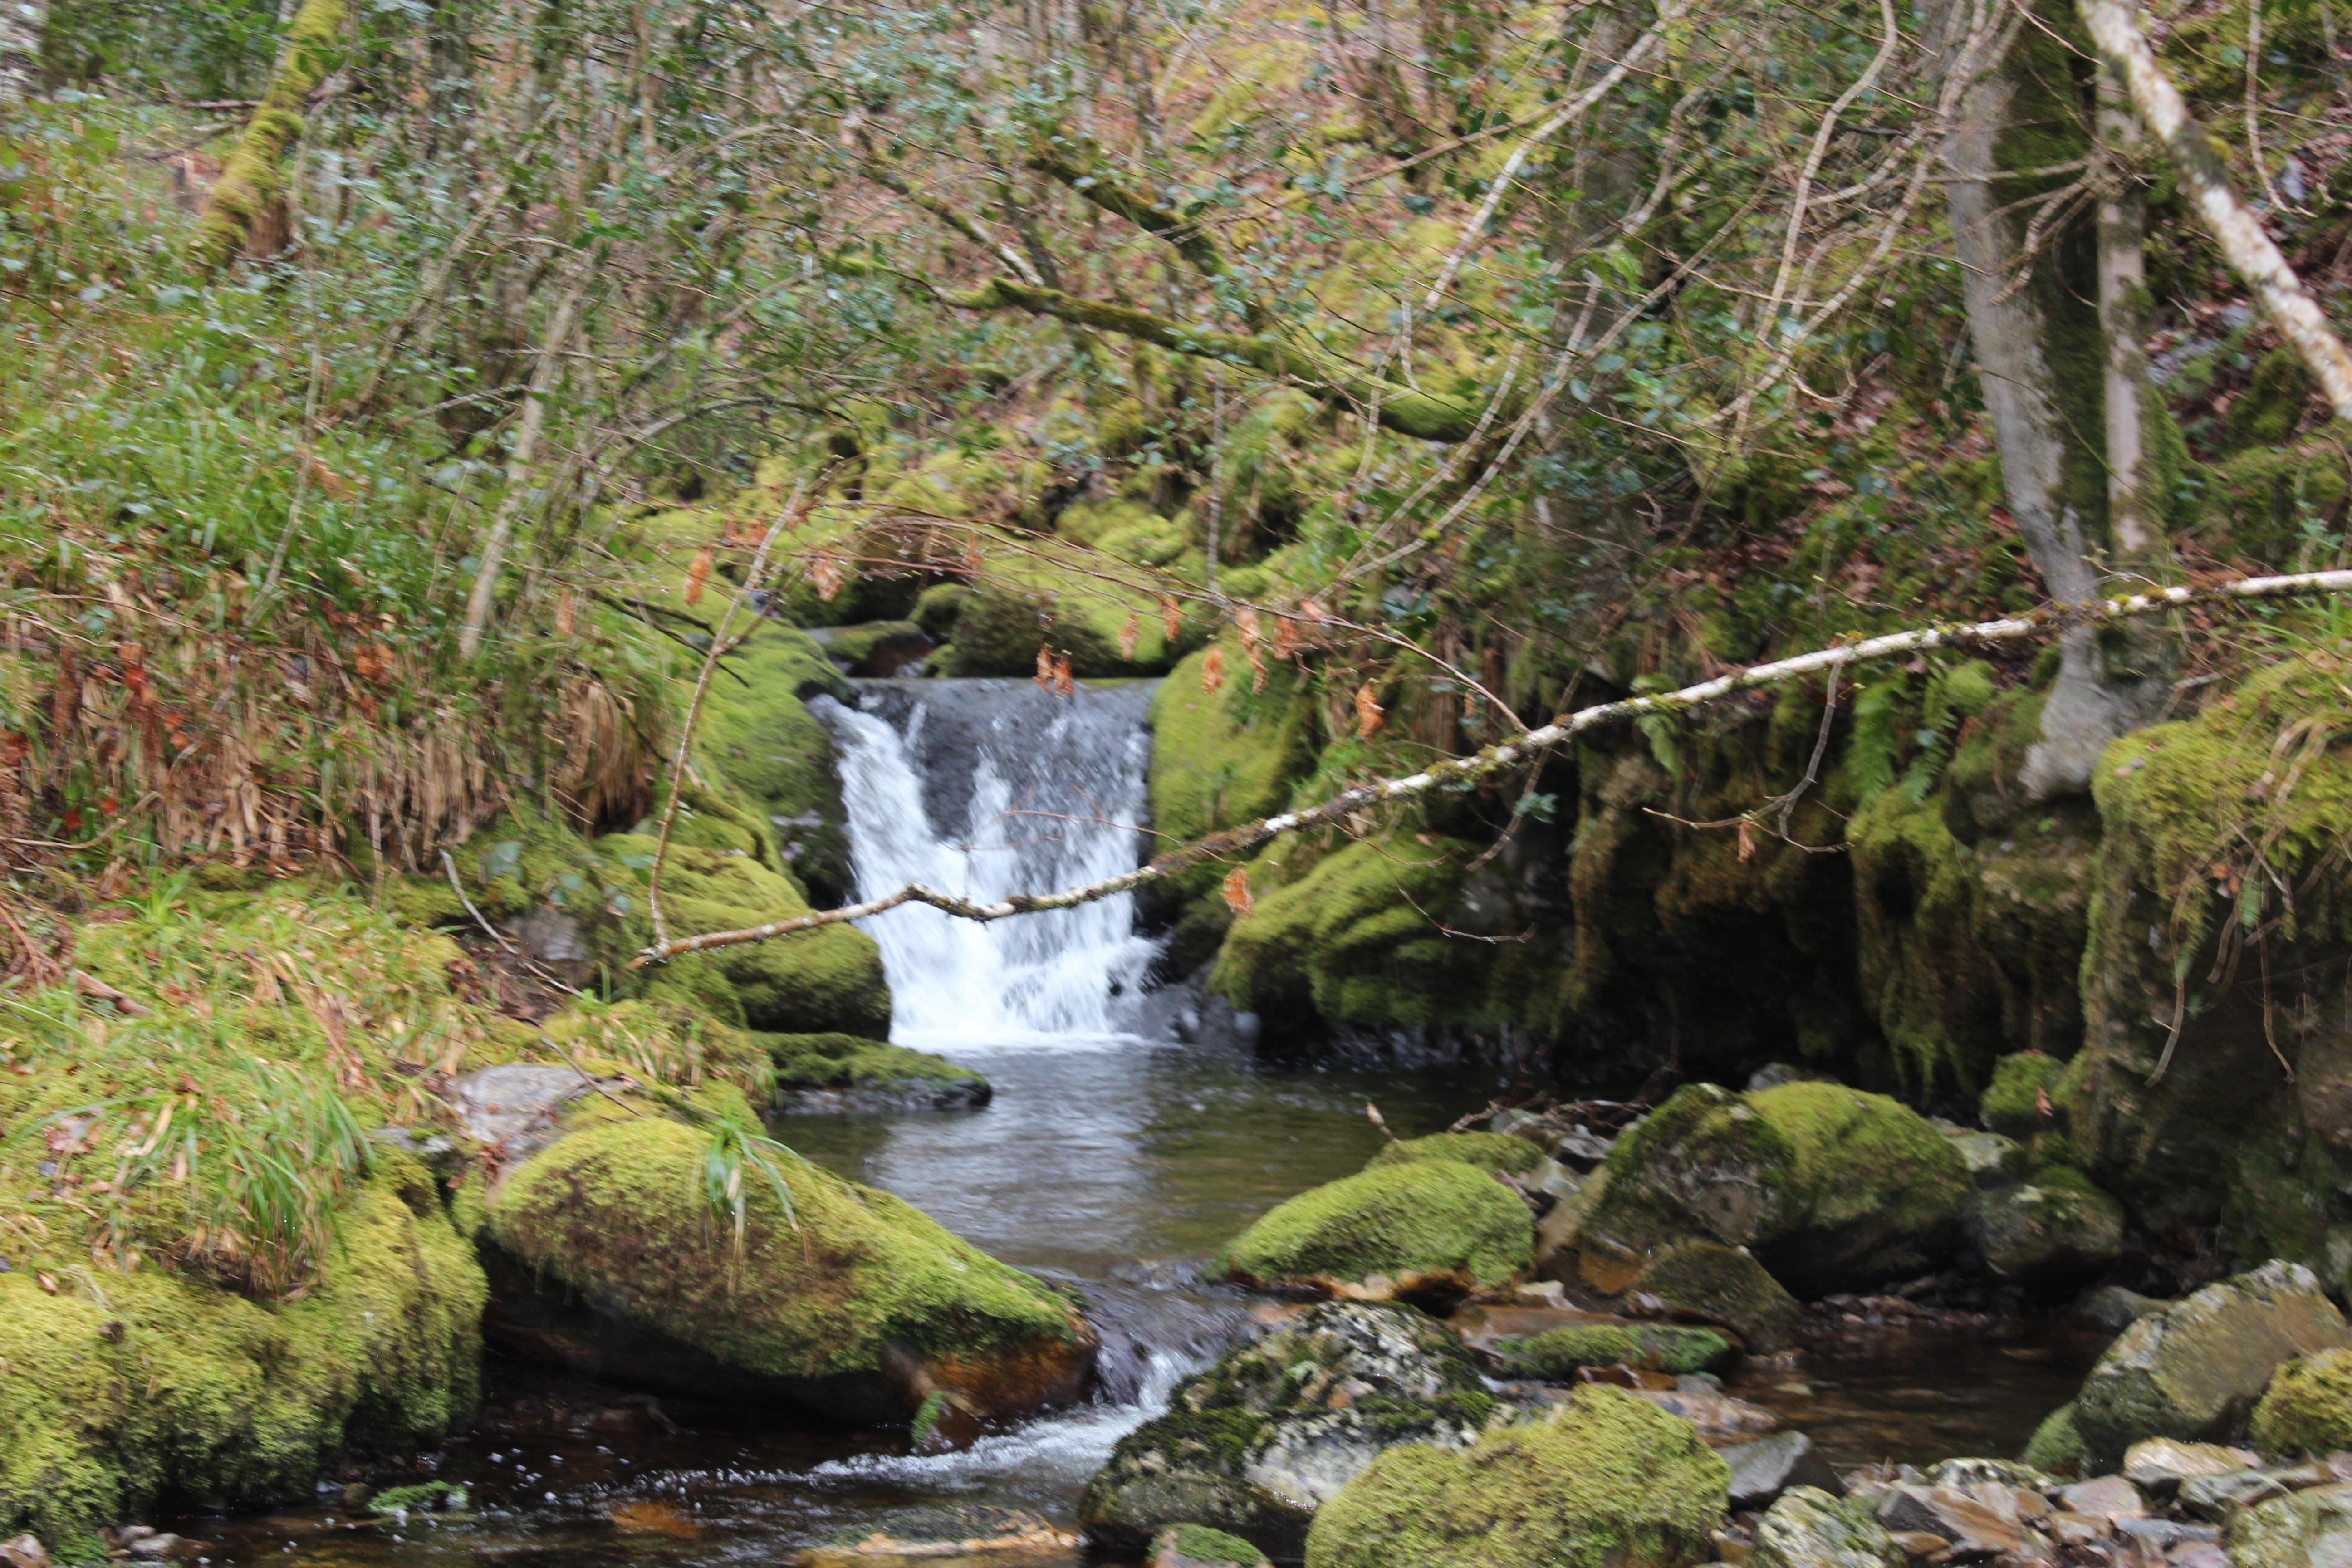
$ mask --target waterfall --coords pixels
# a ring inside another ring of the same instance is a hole
[[[813,704],[836,737],[858,896],[870,898],[916,881],[983,903],[1017,891],[1048,892],[1100,880],[1138,864],[1150,743],[1146,720],[1151,687],[1137,682],[1057,696],[1024,680],[862,680],[855,709],[821,698]],[[879,944],[893,993],[895,1041],[921,1045],[1112,1034],[1155,954],[1155,944],[1135,934],[1133,898],[1124,893],[1090,905],[981,925],[908,904],[862,923]]]

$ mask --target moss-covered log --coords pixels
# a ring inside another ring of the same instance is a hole
[[[303,132],[302,111],[307,100],[331,70],[348,8],[343,0],[306,0],[289,27],[281,54],[261,102],[207,197],[189,254],[198,272],[215,273],[249,247],[257,230],[284,197],[279,163]]]

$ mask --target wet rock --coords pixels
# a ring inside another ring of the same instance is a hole
[[[1216,1271],[1255,1286],[1307,1289],[1366,1300],[1459,1296],[1504,1282],[1533,1262],[1533,1222],[1518,1194],[1488,1173],[1446,1159],[1421,1159],[1376,1167],[1297,1195],[1266,1214],[1219,1254]]]
[[[1710,1446],[1723,1447],[1778,1430],[1780,1420],[1768,1410],[1712,1389],[1678,1388],[1672,1390],[1636,1389],[1628,1391],[1632,1395],[1693,1424]]]
[[[2231,1561],[2226,1552],[2217,1543],[2205,1542],[2185,1542],[2168,1550],[2166,1560],[2171,1568],[2231,1568]]]
[[[2352,1331],[2308,1268],[2274,1260],[2262,1268],[2205,1289],[2125,1329],[2095,1365],[2074,1404],[2074,1421],[2094,1466],[2113,1465],[2126,1448],[2146,1437],[2169,1437],[2191,1442],[2223,1436],[2248,1414],[2280,1364],[2300,1354],[2352,1345]]]
[[[931,1054],[843,1033],[754,1036],[766,1049],[772,1067],[776,1110],[788,1113],[886,1113],[913,1110],[980,1109],[990,1102],[993,1089],[982,1075]]]
[[[1186,1522],[1162,1531],[1151,1540],[1146,1568],[1272,1568],[1265,1554],[1248,1542],[1204,1526]]]
[[[555,1141],[561,1118],[570,1103],[594,1091],[598,1080],[573,1068],[515,1063],[486,1068],[455,1079],[450,1086],[450,1100],[464,1131],[499,1164],[516,1165]]]
[[[967,1564],[1001,1563],[1011,1568],[1017,1564],[1065,1562],[1083,1545],[1079,1539],[1032,1512],[972,1504],[900,1510],[860,1527],[863,1532],[785,1556],[790,1568],[873,1568],[894,1563]]]
[[[2352,1447],[2352,1351],[2330,1350],[2289,1361],[2278,1369],[2255,1408],[2250,1425],[2250,1438],[2263,1452],[2285,1457],[2324,1454]]]
[[[2116,1334],[2148,1314],[2164,1310],[2169,1303],[2160,1299],[2145,1296],[2116,1286],[2104,1286],[2086,1291],[2069,1308],[2068,1318],[2075,1326]]]
[[[1727,1492],[1735,1509],[1763,1507],[1794,1482],[1814,1451],[1811,1440],[1801,1432],[1784,1431],[1717,1448],[1731,1473]]]
[[[2159,1437],[2135,1444],[2125,1456],[2123,1473],[2127,1480],[2145,1490],[2163,1491],[2197,1478],[2226,1475],[2257,1466],[2257,1457],[2246,1450],[2212,1444],[2186,1443]]]
[[[2115,1529],[2113,1521],[2103,1517],[2063,1510],[2053,1512],[2044,1522],[2044,1528],[2053,1541],[2063,1546],[2086,1547],[2112,1538]]]
[[[2109,1475],[2061,1487],[2053,1495],[2063,1510],[2109,1520],[2143,1517],[2148,1512],[2146,1500],[2138,1488],[2122,1475]]]
[[[1525,1337],[1498,1341],[1492,1352],[1502,1375],[1561,1380],[1572,1378],[1580,1369],[1615,1365],[1679,1374],[1722,1367],[1737,1357],[1737,1343],[1717,1330],[1612,1318],[1559,1325]]]
[[[2210,1521],[2223,1521],[2236,1509],[2253,1506],[2285,1495],[2290,1489],[2278,1479],[2257,1469],[2242,1469],[2222,1474],[2189,1478],[2179,1484],[2178,1497],[2180,1507],[2188,1512]]]
[[[2239,1511],[2230,1519],[2225,1536],[2226,1552],[2234,1568],[2336,1568],[2352,1560],[2352,1485],[2338,1485],[2301,1491]]]
[[[710,1126],[691,1126],[646,1106],[599,1101],[574,1112],[564,1137],[504,1177],[488,1200],[498,1300],[485,1328],[509,1349],[617,1383],[741,1404],[791,1403],[863,1426],[909,1420],[936,1394],[960,1420],[1025,1413],[1082,1395],[1092,1366],[1096,1340],[1070,1303],[1039,1282],[989,1258],[895,1196],[857,1186],[788,1154],[742,1154],[737,1179],[746,1209],[740,1241],[706,1196],[708,1162],[724,1154]],[[715,1086],[698,1092],[701,1112],[739,1129],[759,1124],[736,1091]]]
[[[1390,1449],[1322,1508],[1306,1542],[1306,1568],[1545,1568],[1562,1563],[1605,1562],[1621,1568],[1673,1568],[1707,1557],[1727,1500],[1727,1468],[1690,1426],[1614,1389],[1584,1387],[1539,1420],[1493,1431],[1465,1453],[1412,1445]]]
[[[1746,1251],[1712,1243],[1694,1242],[1670,1247],[1650,1259],[1624,1293],[1627,1304],[1649,1315],[1716,1324],[1732,1330],[1750,1354],[1772,1354],[1793,1346],[1802,1313],[1801,1306]]]
[[[1611,1289],[1597,1274],[1639,1275],[1645,1262],[1676,1244],[1696,1240],[1749,1249],[1769,1273],[1800,1295],[1819,1295],[1927,1273],[1957,1247],[1969,1183],[1962,1159],[1931,1124],[1895,1100],[1830,1084],[1798,1081],[1743,1097],[1712,1085],[1687,1085],[1619,1141],[1604,1168],[1609,1182],[1582,1218],[1578,1242],[1587,1284]]]
[[[1334,1301],[1313,1307],[1263,1339],[1228,1352],[1213,1369],[1188,1379],[1172,1393],[1169,1411],[1122,1439],[1080,1499],[1079,1521],[1097,1552],[1133,1560],[1162,1528],[1191,1521],[1227,1531],[1277,1557],[1297,1557],[1315,1511],[1388,1447],[1404,1441],[1462,1448],[1513,1413],[1488,1391],[1470,1352],[1446,1327],[1409,1308]]]
[[[2043,1419],[2027,1444],[2021,1458],[2028,1464],[2054,1475],[2080,1475],[2086,1467],[2086,1458],[2081,1436],[2074,1424],[2074,1406],[2071,1402]]]
[[[1979,1483],[1967,1486],[1897,1484],[1876,1499],[1874,1510],[1880,1522],[1892,1531],[1926,1531],[1944,1537],[1963,1555],[2032,1555],[2034,1549],[2031,1521],[2048,1516],[2049,1505],[2038,1494],[1996,1483]]]
[[[27,1533],[0,1543],[0,1563],[5,1563],[6,1568],[51,1568],[52,1557],[37,1537]]]
[[[1965,1221],[1966,1235],[1990,1273],[1999,1278],[2039,1289],[2075,1283],[2108,1267],[2121,1255],[2125,1215],[2121,1205],[2070,1167],[2046,1165],[2027,1180],[2014,1184],[1978,1186],[1971,1195]]]
[[[2211,1524],[2193,1523],[2165,1518],[2123,1519],[2113,1522],[2119,1537],[2168,1552],[2184,1543],[2209,1542],[2220,1540],[2221,1531]]]
[[[1939,1119],[1930,1119],[1931,1123],[1960,1156],[1972,1186],[1981,1189],[2009,1186],[2025,1180],[2030,1161],[2022,1144],[1998,1133],[1968,1128]]]
[[[1816,1487],[1799,1487],[1789,1489],[1769,1508],[1758,1525],[1747,1568],[1903,1568],[1906,1554],[1894,1537],[1865,1508],[1842,1501]]]

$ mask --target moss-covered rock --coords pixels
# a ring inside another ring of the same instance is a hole
[[[1252,1543],[1221,1531],[1190,1522],[1166,1528],[1151,1540],[1145,1568],[1272,1568],[1265,1553]]]
[[[1368,1163],[1367,1169],[1420,1160],[1446,1160],[1486,1171],[1517,1174],[1528,1173],[1544,1161],[1543,1152],[1527,1139],[1490,1132],[1453,1133],[1449,1132],[1390,1142]]]
[[[478,1393],[484,1275],[417,1167],[392,1155],[378,1176],[348,1198],[340,1220],[340,1244],[311,1289],[298,1300],[266,1304],[154,1266],[118,1276],[67,1271],[58,1294],[47,1294],[29,1268],[0,1276],[0,1355],[8,1391],[0,1404],[0,1525],[29,1529],[59,1552],[95,1556],[94,1529],[136,1514],[164,1495],[252,1500],[309,1492],[312,1480],[342,1448],[381,1452],[432,1445],[470,1419]]]
[[[2315,1488],[2231,1511],[2225,1523],[2223,1539],[2228,1561],[2237,1568],[2317,1568],[2352,1556],[2352,1485],[2339,1484]]]
[[[2066,1064],[2038,1050],[2012,1054],[2000,1059],[1978,1105],[1982,1126],[2022,1143],[2051,1129],[2057,1113],[2054,1100]]]
[[[1488,1174],[1454,1161],[1430,1158],[1379,1166],[1295,1196],[1265,1215],[1218,1255],[1216,1271],[1252,1284],[1346,1294],[1373,1300],[1430,1293],[1454,1294],[1498,1284],[1527,1268],[1532,1261],[1533,1223],[1521,1197]]]
[[[2199,1442],[2225,1436],[2245,1418],[2283,1363],[2319,1351],[2352,1348],[2352,1331],[2308,1269],[2277,1261],[2213,1286],[2139,1320],[2121,1333],[2095,1363],[2074,1405],[2074,1422],[2092,1466],[2112,1468],[2132,1444],[2151,1437]]]
[[[1615,1144],[1605,1164],[1608,1184],[1583,1218],[1580,1237],[1587,1275],[1614,1268],[1630,1280],[1650,1258],[1685,1239],[1749,1247],[1770,1272],[1801,1294],[1822,1294],[1920,1273],[1949,1254],[1958,1242],[1968,1184],[1965,1165],[1935,1127],[1894,1100],[1823,1083],[1797,1082],[1739,1097],[1713,1085],[1687,1085]]]
[[[899,1199],[843,1181],[773,1146],[737,1153],[746,1216],[739,1253],[728,1223],[705,1196],[709,1160],[730,1156],[724,1127],[686,1125],[661,1114],[632,1115],[601,1099],[575,1102],[582,1126],[505,1176],[489,1196],[488,1233],[505,1254],[571,1296],[536,1302],[501,1300],[500,1329],[509,1344],[600,1366],[608,1375],[724,1398],[791,1401],[855,1422],[908,1420],[933,1393],[975,1415],[1021,1412],[1074,1397],[1083,1389],[1094,1352],[1091,1333],[1060,1296],[971,1247]],[[740,1106],[721,1121],[757,1125]]]
[[[2087,1461],[2086,1451],[2074,1420],[2074,1405],[2070,1402],[2042,1420],[2020,1457],[2024,1463],[2055,1476],[2081,1475]]]
[[[1900,1568],[1908,1560],[1885,1527],[1864,1506],[1847,1502],[1814,1487],[1792,1487],[1772,1504],[1757,1526],[1748,1561],[1756,1568]]]
[[[1968,1238],[1989,1270],[1997,1277],[2042,1289],[2076,1286],[2115,1262],[2122,1254],[2125,1215],[2121,1205],[2078,1171],[2063,1164],[2043,1164],[2017,1183],[1976,1186],[1969,1195],[1965,1224]]]
[[[1570,1380],[1581,1368],[1616,1365],[1680,1374],[1721,1367],[1738,1355],[1738,1343],[1724,1334],[1706,1328],[1630,1322],[1567,1325],[1524,1337],[1498,1342],[1494,1352],[1507,1374]]]
[[[771,1053],[779,1107],[804,1110],[979,1108],[988,1103],[992,1091],[984,1076],[926,1052],[837,1033],[790,1035],[773,1034],[753,1036]]]
[[[1414,1444],[1385,1453],[1318,1512],[1306,1546],[1307,1568],[1664,1568],[1706,1560],[1727,1501],[1728,1470],[1688,1423],[1614,1388],[1583,1387],[1540,1420],[1496,1431],[1459,1454]]]
[[[1313,766],[1317,725],[1294,670],[1286,664],[1271,665],[1265,690],[1253,692],[1250,680],[1227,679],[1214,692],[1203,689],[1202,670],[1210,650],[1203,649],[1182,659],[1155,694],[1151,712],[1154,743],[1149,780],[1154,826],[1176,841],[1187,841],[1280,811],[1292,788]],[[1228,639],[1216,645],[1229,669],[1247,668],[1236,644]]]
[[[816,899],[830,906],[845,900],[855,884],[832,736],[805,703],[820,693],[845,700],[850,689],[819,647],[798,628],[765,625],[728,660],[727,668],[742,679],[717,678],[706,694],[697,748],[703,767],[715,768],[745,800],[758,827],[773,843],[781,864]]]
[[[1160,1528],[1181,1521],[1212,1524],[1277,1557],[1297,1558],[1315,1511],[1384,1449],[1405,1441],[1462,1447],[1510,1412],[1489,1394],[1468,1351],[1445,1327],[1408,1308],[1336,1301],[1314,1307],[1255,1343],[1236,1348],[1208,1372],[1185,1380],[1171,1394],[1170,1410],[1121,1440],[1080,1501],[1080,1521],[1097,1552],[1132,1558]]]
[[[1795,1299],[1746,1251],[1705,1242],[1691,1242],[1670,1247],[1652,1258],[1631,1285],[1632,1291],[1656,1304],[1656,1310],[1675,1317],[1720,1325],[1736,1333],[1746,1350],[1758,1354],[1776,1353],[1792,1346],[1802,1310]]]
[[[2287,1458],[2327,1454],[2352,1447],[2352,1350],[2335,1349],[2296,1358],[2280,1366],[2254,1409],[2248,1431],[2252,1443],[2265,1454]]]

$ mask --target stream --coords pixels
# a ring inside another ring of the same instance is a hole
[[[1123,896],[1082,909],[980,927],[911,905],[870,921],[893,983],[897,1042],[939,1052],[986,1074],[996,1096],[983,1111],[785,1117],[777,1136],[839,1173],[897,1193],[1000,1258],[1082,1288],[1105,1345],[1097,1402],[986,1436],[962,1452],[913,1455],[903,1435],[860,1433],[638,1395],[492,1358],[482,1420],[411,1478],[358,1472],[324,1481],[312,1505],[262,1516],[185,1518],[172,1528],[204,1542],[208,1562],[405,1565],[774,1563],[792,1548],[885,1530],[904,1511],[974,1505],[1019,1508],[1068,1526],[1079,1490],[1118,1438],[1161,1406],[1172,1384],[1252,1328],[1250,1298],[1200,1279],[1200,1260],[1276,1201],[1359,1169],[1382,1140],[1363,1111],[1370,1100],[1401,1137],[1439,1130],[1507,1087],[1496,1068],[1389,1068],[1319,1064],[1177,1037],[1182,996],[1142,992],[1156,945],[1136,934],[1132,900]],[[1087,882],[1133,867],[1143,844],[1149,684],[1108,684],[1060,700],[1025,681],[862,681],[857,709],[818,700],[840,745],[857,877],[867,893],[917,879],[976,898]],[[2042,1415],[2072,1394],[2096,1343],[2032,1328],[1997,1339],[1913,1341],[1741,1378],[1736,1389],[1811,1433],[1835,1464],[2017,1451]],[[468,1487],[471,1510],[391,1523],[356,1519],[346,1483],[386,1486],[430,1475]]]

